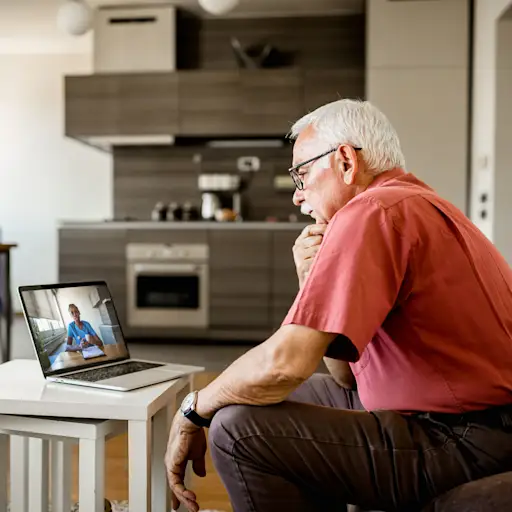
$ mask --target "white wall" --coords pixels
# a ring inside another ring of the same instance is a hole
[[[468,0],[453,0],[410,2],[389,2],[385,0],[372,0],[367,2],[368,9],[367,34],[367,98],[381,108],[397,129],[405,155],[407,170],[415,174],[464,211],[466,207],[467,167],[468,79]]]
[[[507,185],[495,182],[496,156],[496,113],[501,107],[496,101],[497,78],[497,62],[498,20],[507,7],[512,4],[511,0],[475,0],[475,7],[474,60],[473,77],[473,95],[472,99],[473,121],[471,178],[472,191],[471,200],[471,218],[476,224],[491,240],[496,241],[497,248],[504,252],[500,240],[495,240],[496,229],[500,223],[499,229],[506,228],[502,223],[504,216],[499,214],[495,217],[495,212],[498,205],[494,205],[495,191]],[[480,202],[481,194],[487,194],[489,198],[486,219],[481,218],[480,213],[485,205]],[[511,255],[505,255],[510,261]]]
[[[99,219],[112,216],[112,181],[110,156],[63,137],[63,75],[90,72],[92,66],[91,37],[74,38],[59,34],[55,25],[55,13],[60,1],[16,0],[16,2],[0,2],[0,225],[3,241],[17,242],[19,246],[12,254],[12,286],[53,282],[57,280],[58,259],[57,254],[57,226],[60,219]],[[19,309],[16,294],[15,308]]]

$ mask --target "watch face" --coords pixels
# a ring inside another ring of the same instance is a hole
[[[195,397],[195,393],[192,392],[187,395],[184,399],[181,406],[181,411],[186,412],[190,410],[194,402]]]

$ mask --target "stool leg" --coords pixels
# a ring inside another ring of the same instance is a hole
[[[51,494],[52,512],[69,512],[71,508],[71,492],[72,472],[71,474],[72,460],[71,443],[64,441],[50,441],[51,461]]]
[[[128,422],[129,479],[129,501],[130,511],[135,512],[149,512],[151,504],[151,481],[150,477],[151,469],[151,421],[138,421],[134,420]]]
[[[48,512],[48,492],[49,480],[48,476],[49,464],[49,441],[36,438],[29,438],[29,497],[28,499],[30,512]]]
[[[79,506],[80,512],[104,512],[104,499],[105,461],[105,441],[104,436],[96,439],[80,439],[79,446]]]
[[[10,478],[11,500],[11,512],[28,512],[28,459],[29,449],[28,451],[29,438],[20,436],[11,436],[10,445]]]
[[[168,407],[164,408],[157,412],[153,418],[153,430],[151,479],[152,489],[151,493],[152,499],[152,512],[167,512],[170,508],[170,492],[168,484],[164,460],[172,415],[175,407],[174,402]]]
[[[8,473],[7,469],[8,461],[8,450],[9,436],[0,432],[0,512],[7,512],[7,477]]]

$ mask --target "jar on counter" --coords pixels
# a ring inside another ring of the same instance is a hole
[[[167,207],[165,206],[163,202],[157,202],[154,207],[151,213],[151,220],[154,221],[165,221],[167,217]]]
[[[177,221],[182,220],[182,210],[179,205],[175,202],[171,202],[168,206],[166,220],[169,221]]]

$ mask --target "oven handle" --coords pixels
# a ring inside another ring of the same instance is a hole
[[[202,265],[188,264],[133,264],[133,271],[137,274],[143,273],[146,274],[151,274],[153,273],[158,274],[163,272],[170,273],[184,274],[194,272],[198,272],[201,268]]]

